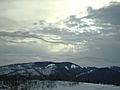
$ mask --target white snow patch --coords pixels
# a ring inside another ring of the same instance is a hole
[[[70,69],[66,66],[65,65],[65,69],[69,70]]]
[[[44,68],[45,67],[40,68],[36,67],[34,68],[36,69],[41,73],[45,75],[49,75],[54,74],[56,66],[55,64],[49,64],[49,65]]]
[[[86,72],[80,73],[80,75],[88,74],[94,71],[95,70],[91,70]],[[79,75],[78,74],[78,76],[79,76]]]
[[[11,75],[19,75],[17,74],[22,75],[27,75],[26,71],[22,70],[18,71],[15,72],[10,74]]]
[[[78,68],[78,66],[77,66],[73,64],[72,63],[71,68],[74,69]]]
[[[50,69],[55,68],[56,68],[56,65],[54,64],[50,64],[46,67],[48,68],[52,68]]]

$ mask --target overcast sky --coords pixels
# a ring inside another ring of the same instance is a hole
[[[57,61],[59,62],[64,61],[68,61],[73,62],[82,66],[95,66],[99,67],[106,66],[120,66],[120,4],[119,0],[63,0],[0,0],[0,65],[10,64],[15,63],[32,62],[39,61]]]

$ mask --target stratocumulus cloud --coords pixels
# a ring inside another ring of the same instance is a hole
[[[6,18],[2,16],[0,18],[2,18],[0,21],[0,59],[1,65],[4,64],[22,62],[42,61],[47,60],[60,61],[71,61],[79,64],[85,66],[94,66],[119,65],[120,61],[119,62],[120,56],[119,57],[120,49],[120,22],[119,18],[120,10],[119,12],[120,7],[120,3],[116,2],[111,2],[110,4],[104,7],[96,9],[89,7],[87,9],[87,13],[86,15],[82,17],[78,17],[78,15],[71,15],[64,19],[54,23],[48,22],[46,20],[42,20],[38,21],[28,24],[22,25],[18,27],[19,23],[17,23],[17,21]],[[3,8],[1,9],[5,9],[7,8]]]

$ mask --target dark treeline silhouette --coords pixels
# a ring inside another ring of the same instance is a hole
[[[1,80],[0,83],[0,89],[13,90],[28,90],[41,89],[39,90],[43,89],[41,90],[50,89],[56,88],[60,86],[74,86],[80,84],[77,82],[66,82],[68,83],[57,81],[43,80]]]

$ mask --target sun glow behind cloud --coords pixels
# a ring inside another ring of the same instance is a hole
[[[63,19],[70,15],[79,14],[79,17],[81,17],[87,14],[86,11],[88,7],[93,7],[91,8],[97,9],[109,4],[112,0],[91,0],[93,1],[89,0],[51,0],[53,1],[49,0],[14,0],[12,1],[8,0],[6,1],[10,1],[10,3],[5,3],[6,0],[4,0],[1,4],[2,9],[4,9],[5,10],[0,10],[2,11],[0,15],[1,16],[2,16],[12,19],[16,21],[26,21],[31,22],[29,21],[34,21],[42,19],[46,20],[50,22],[55,22],[61,19]],[[7,7],[2,7],[2,5],[6,6]],[[5,9],[7,8],[9,8],[10,9]]]
[[[113,0],[50,0],[11,0],[6,0],[5,4],[5,0],[1,2],[0,3],[0,25],[6,28],[0,28],[0,55],[4,55],[9,54],[10,56],[11,52],[14,58],[17,55],[24,55],[28,58],[27,54],[32,56],[30,57],[40,57],[40,59],[44,59],[43,58],[51,60],[55,59],[58,60],[63,60],[67,59],[68,60],[72,60],[78,63],[78,62],[86,64],[90,63],[93,65],[94,61],[88,60],[84,60],[80,59],[80,57],[89,56],[93,56],[111,59],[112,58],[117,61],[117,56],[119,59],[119,54],[118,56],[119,51],[117,51],[119,47],[119,26],[119,3],[114,5],[112,5],[108,4]],[[18,23],[21,21],[22,25],[18,27],[16,27],[16,23]],[[14,30],[10,28],[9,29],[9,25],[11,27],[13,26]],[[95,60],[97,66],[97,64],[101,65],[96,61]],[[115,53],[115,54],[110,53],[111,51]],[[6,1],[10,1],[9,3]],[[3,26],[3,22],[4,20],[4,24]],[[25,21],[27,22],[29,23],[25,23]],[[9,57],[8,55],[8,59],[9,61]],[[93,14],[90,13],[92,12]],[[12,21],[12,26],[11,24]],[[115,45],[112,44],[114,43]],[[15,59],[18,60],[20,59]],[[22,63],[22,58],[21,61]],[[35,59],[30,59],[33,60]],[[101,62],[102,63],[105,61]]]

